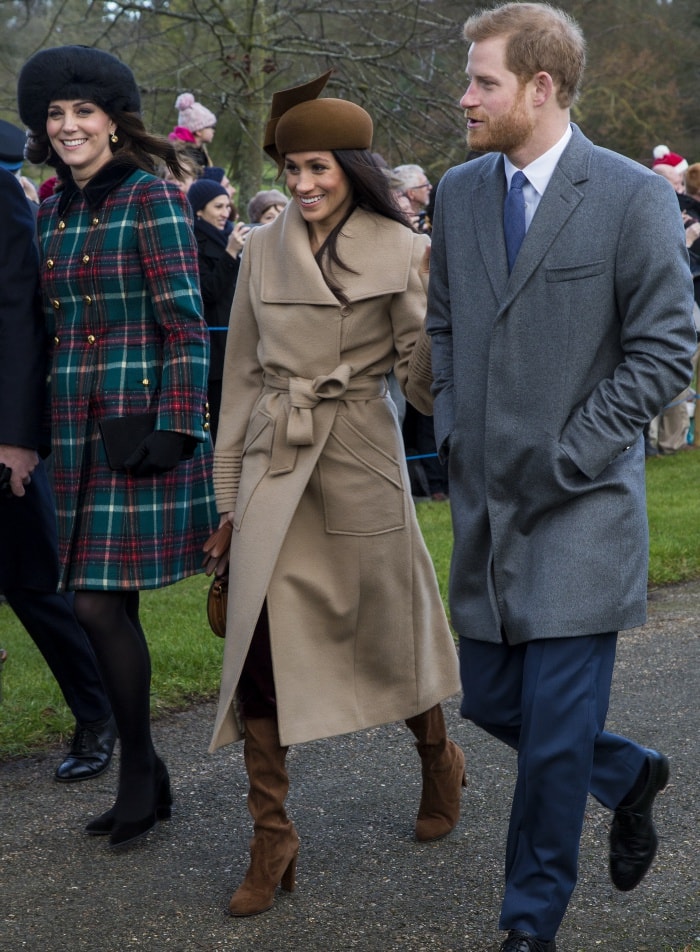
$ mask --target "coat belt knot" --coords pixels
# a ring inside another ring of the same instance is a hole
[[[288,394],[289,401],[286,413],[286,428],[276,424],[272,451],[271,474],[279,474],[292,471],[296,457],[296,447],[311,445],[315,442],[312,410],[323,400],[361,400],[381,396],[386,390],[385,378],[365,376],[352,378],[352,365],[342,363],[330,373],[312,379],[297,377],[281,377],[270,374],[265,374],[265,385],[267,389]]]
[[[337,399],[343,396],[347,390],[352,368],[347,364],[341,364],[328,375],[320,375],[313,379],[289,377],[289,390],[290,408],[287,429],[287,444],[295,446],[312,445],[314,441],[312,409],[323,399]]]

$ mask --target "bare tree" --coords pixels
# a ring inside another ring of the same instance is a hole
[[[274,176],[274,167],[264,159],[260,146],[273,90],[304,81],[330,67],[335,71],[325,94],[350,98],[368,108],[375,121],[375,147],[392,164],[417,160],[435,175],[463,157],[465,146],[457,102],[464,51],[459,29],[466,7],[422,0],[322,0],[121,0],[83,5],[83,16],[77,23],[75,0],[63,0],[61,23],[49,19],[50,4],[33,4],[43,10],[43,45],[59,42],[92,42],[118,53],[134,70],[142,90],[144,113],[150,126],[167,132],[175,123],[174,101],[181,91],[190,91],[219,116],[213,152],[233,173],[245,197]]]
[[[467,50],[462,39],[462,22],[484,2],[457,3],[452,0],[258,0],[1,0],[0,5],[0,65],[4,78],[0,112],[14,120],[15,72],[33,50],[60,43],[88,43],[114,51],[133,68],[140,85],[146,122],[155,131],[167,132],[176,124],[175,99],[180,92],[190,91],[219,117],[212,153],[218,163],[226,166],[245,199],[276,175],[260,149],[272,92],[334,68],[326,94],[354,100],[367,108],[375,122],[374,148],[392,165],[415,160],[435,179],[465,156],[464,123],[457,103],[462,93]],[[559,0],[581,23],[588,40],[589,62],[583,96],[573,116],[595,141],[646,162],[658,141],[700,158],[700,120],[695,100],[700,68],[700,17],[696,0]]]

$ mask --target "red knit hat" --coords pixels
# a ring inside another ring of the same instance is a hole
[[[681,155],[671,152],[666,145],[659,145],[653,149],[654,160],[652,166],[653,168],[662,165],[668,166],[675,169],[679,172],[685,172],[688,168],[688,162]]]

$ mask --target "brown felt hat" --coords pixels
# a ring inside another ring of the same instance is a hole
[[[328,98],[322,99],[316,98],[327,83],[332,71],[328,72],[310,82],[273,94],[270,119],[267,125],[263,148],[277,163],[279,173],[283,168],[286,153],[316,150],[330,151],[340,149],[370,149],[373,131],[372,119],[362,107],[346,100]]]

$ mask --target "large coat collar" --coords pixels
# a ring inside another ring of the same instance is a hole
[[[60,192],[58,202],[58,215],[63,215],[73,200],[81,191],[89,208],[93,210],[99,207],[113,190],[123,183],[138,167],[131,161],[114,159],[97,172],[93,178],[81,190],[70,176]]]
[[[414,236],[408,227],[357,207],[344,225],[338,240],[338,250],[341,259],[352,271],[335,269],[333,277],[339,283],[350,302],[404,291],[408,284],[412,257],[411,250]],[[326,284],[312,253],[306,224],[296,204],[291,201],[281,215],[253,237],[263,242],[263,264],[260,289],[261,300],[266,303],[300,303],[338,306],[338,301]]]
[[[481,170],[474,184],[472,195],[474,218],[483,260],[494,291],[501,299],[501,310],[507,308],[545,256],[567,221],[584,197],[583,186],[588,179],[594,147],[577,126],[572,124],[573,134],[557,165],[526,236],[509,279],[502,220],[502,212],[505,195],[505,175],[502,154],[489,155],[482,160]]]

